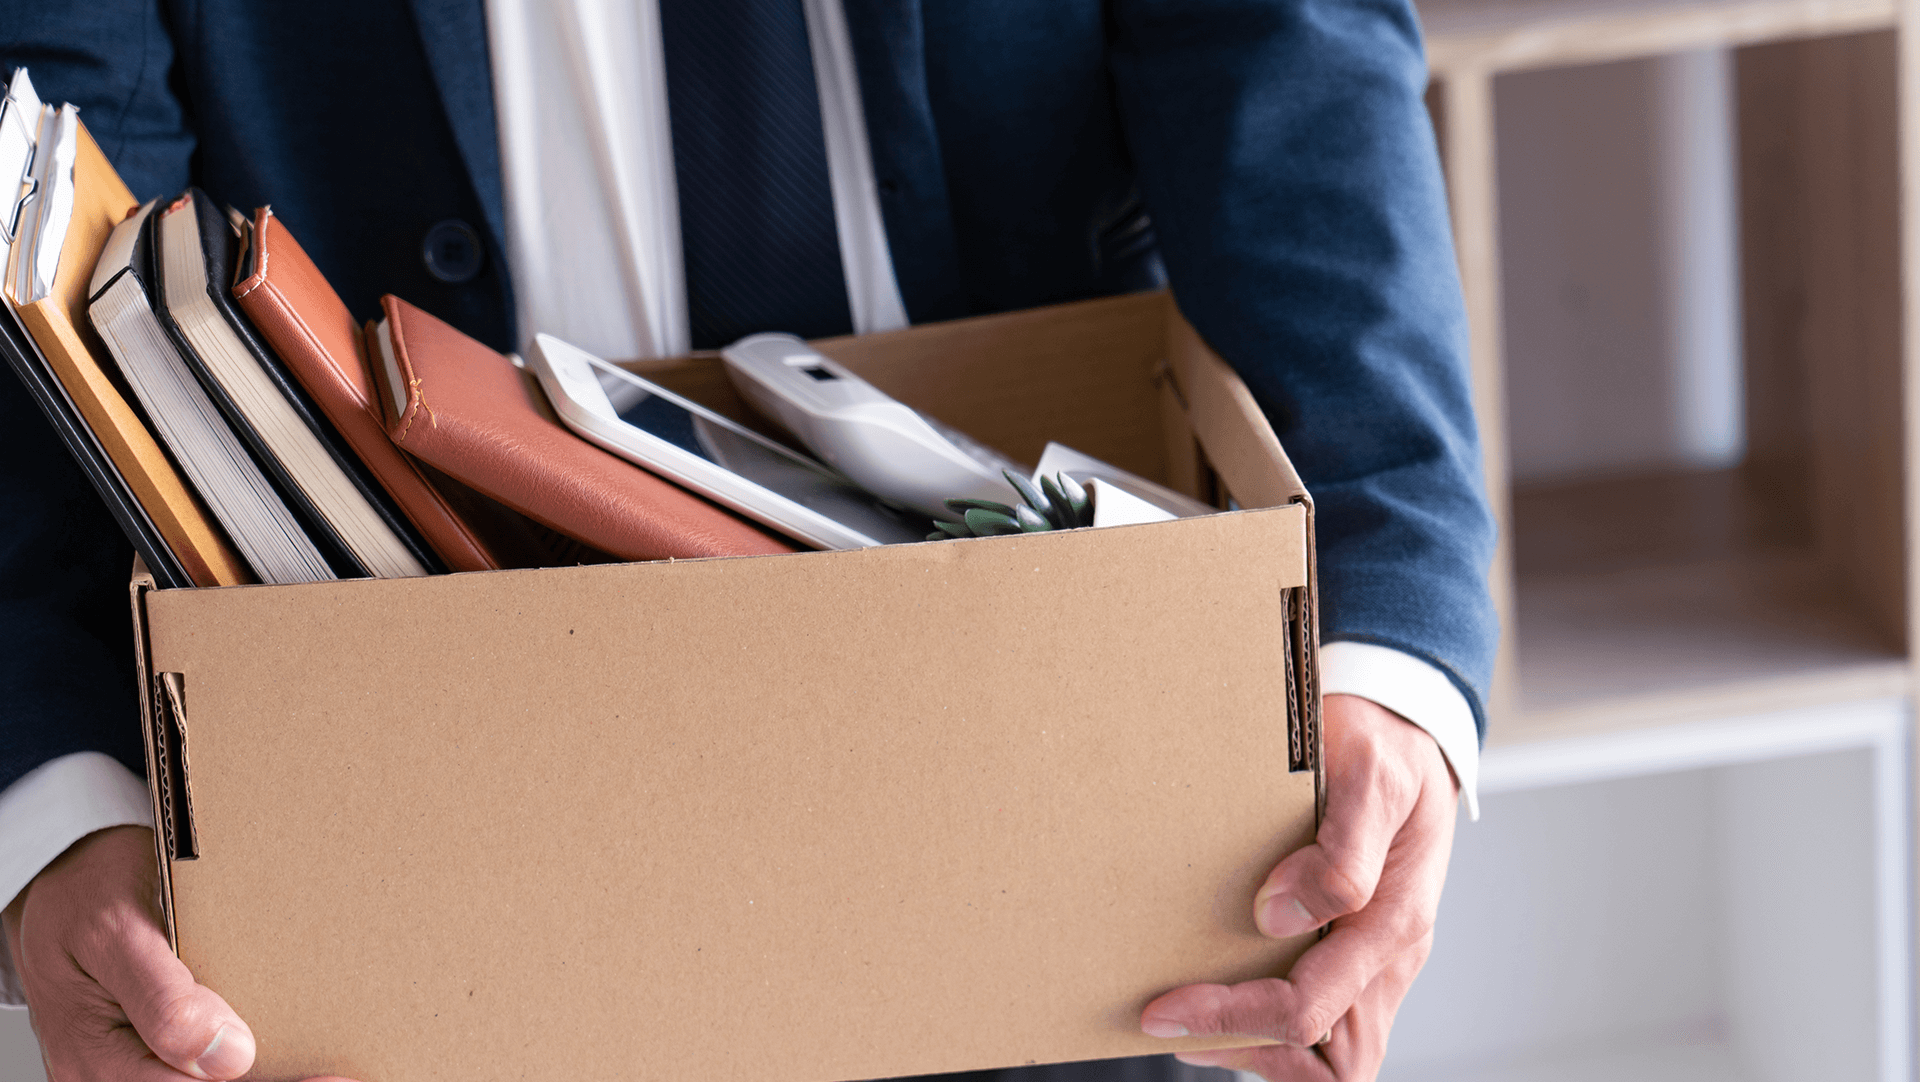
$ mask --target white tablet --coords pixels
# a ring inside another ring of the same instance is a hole
[[[556,338],[538,334],[526,364],[540,382],[564,424],[590,442],[806,544],[828,549],[846,549],[923,540],[931,524],[924,517],[889,507],[828,468],[703,407]]]

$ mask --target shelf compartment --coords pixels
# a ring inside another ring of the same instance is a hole
[[[1812,555],[1783,554],[1591,574],[1521,579],[1519,594],[1521,712],[1515,724],[1495,729],[1494,745],[1576,731],[1631,727],[1742,712],[1904,694],[1909,683],[1907,662],[1898,649],[1832,591],[1830,581]]]
[[[1739,248],[1744,453],[1737,467],[1714,470],[1661,469],[1516,487],[1505,510],[1513,561],[1508,654],[1493,704],[1489,744],[1512,744],[1558,735],[1906,693],[1909,689],[1900,258],[1895,42],[1889,31],[1743,47],[1732,58]],[[1648,387],[1648,409],[1659,409],[1659,389]]]
[[[1515,624],[1519,702],[1490,734],[1495,745],[1561,734],[1905,693],[1909,681],[1899,627],[1875,620],[1879,607],[1848,578],[1846,564],[1820,552],[1807,498],[1811,483],[1791,478],[1759,479],[1751,467],[1717,471],[1678,472],[1521,490],[1514,496],[1518,609]]]
[[[1668,773],[1484,794],[1482,821],[1458,832],[1433,955],[1398,1014],[1384,1082],[1584,1082],[1589,1079],[1777,1079],[1783,1082],[1890,1082],[1907,1076],[1906,939],[1900,900],[1907,880],[1904,794],[1905,753],[1899,707],[1877,702],[1848,709],[1880,719],[1863,747]],[[1818,1033],[1817,1041],[1782,1041],[1782,1033]]]

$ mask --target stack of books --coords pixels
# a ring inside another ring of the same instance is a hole
[[[24,69],[12,74],[0,105],[0,188],[18,177],[16,194],[0,201],[0,263],[8,317],[0,318],[0,351],[30,390],[162,587],[290,583],[588,562],[792,551],[784,541],[581,440],[565,448],[564,476],[594,476],[628,496],[613,512],[580,513],[582,493],[525,483],[511,433],[489,423],[462,425],[462,418],[400,416],[375,390],[368,343],[414,350],[410,367],[447,372],[446,394],[468,382],[492,381],[492,414],[562,432],[510,360],[392,297],[381,327],[361,328],[282,223],[265,207],[247,216],[193,191],[139,205],[90,136],[73,106],[41,103]],[[431,462],[400,445],[415,423],[447,427],[437,433]]]

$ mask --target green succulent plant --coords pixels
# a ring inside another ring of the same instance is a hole
[[[949,509],[963,518],[960,522],[935,520],[936,530],[927,535],[927,541],[1068,529],[1092,525],[1093,518],[1092,503],[1084,488],[1065,473],[1042,477],[1038,488],[1025,478],[1003,470],[1003,475],[1022,497],[1022,504],[1012,506],[989,500],[955,498],[944,501]]]

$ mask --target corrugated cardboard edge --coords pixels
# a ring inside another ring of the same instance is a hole
[[[162,767],[164,733],[154,688],[146,603],[147,597],[155,588],[155,580],[142,559],[135,555],[130,584],[130,595],[140,713],[157,862],[158,903],[170,947],[178,954],[178,940],[171,877],[172,846],[169,836],[170,816],[164,804],[164,783],[167,773]]]
[[[173,860],[192,860],[198,857],[197,833],[195,829],[189,757],[189,739],[185,714],[184,676],[178,672],[158,672],[152,681],[156,720],[156,748],[160,756],[161,804],[166,815],[165,832],[168,842],[168,852]]]
[[[1242,507],[1274,507],[1299,503],[1306,511],[1307,581],[1299,604],[1293,607],[1295,643],[1291,652],[1296,671],[1299,716],[1289,720],[1302,727],[1315,777],[1316,824],[1325,817],[1326,791],[1318,664],[1317,560],[1312,499],[1252,392],[1225,361],[1204,341],[1176,307],[1169,316],[1167,347],[1174,393],[1188,412],[1191,428],[1207,460],[1226,488]]]

